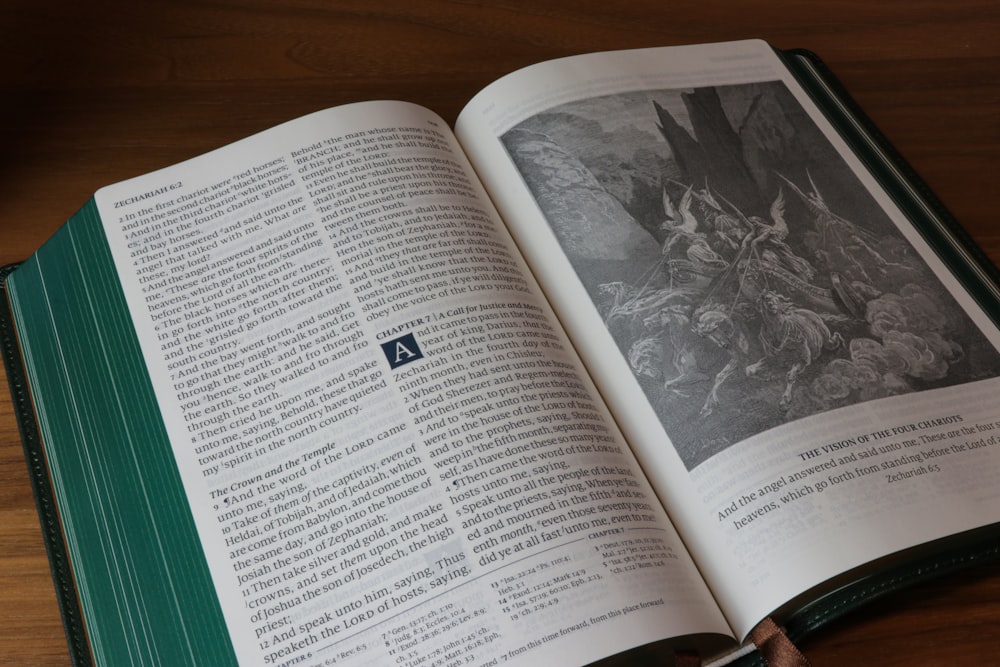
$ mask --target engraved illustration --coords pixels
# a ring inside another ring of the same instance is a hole
[[[690,89],[642,91],[582,100],[553,108],[522,122],[501,139],[689,470],[744,438],[790,421],[864,401],[968,382],[997,374],[999,356],[781,82]]]

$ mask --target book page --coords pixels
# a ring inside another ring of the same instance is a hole
[[[101,190],[97,201],[236,651],[245,664],[435,664],[442,663],[579,664],[663,637],[730,630],[556,320],[443,121],[423,108],[401,103],[370,103],[319,112],[183,164]]]
[[[914,545],[1000,520],[996,475],[1000,463],[998,330],[817,110],[767,43],[745,42],[587,55],[529,67],[486,88],[462,113],[455,130],[737,632],[742,635],[764,616],[801,593],[851,568]]]

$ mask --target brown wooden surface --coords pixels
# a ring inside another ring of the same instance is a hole
[[[590,51],[758,37],[782,48],[806,47],[820,54],[993,259],[1000,260],[996,175],[1000,162],[1000,2],[968,0],[852,1],[772,0],[768,2],[684,0],[482,2],[266,0],[48,1],[0,0],[0,264],[27,257],[100,186],[182,160],[282,121],[327,106],[373,98],[398,98],[423,103],[452,121],[464,102],[480,87],[502,74],[537,61]],[[815,665],[1000,665],[1000,567],[988,567],[940,580],[892,597],[833,625],[803,647]],[[69,661],[23,457],[4,383],[0,403],[0,664],[61,665]]]

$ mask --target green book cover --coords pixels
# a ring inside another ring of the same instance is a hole
[[[96,665],[235,665],[235,657],[180,479],[96,208],[91,201],[7,281],[53,494],[77,588],[86,633]]]

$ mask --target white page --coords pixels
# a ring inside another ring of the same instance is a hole
[[[819,114],[766,43],[748,42],[583,55],[528,68],[487,87],[462,112],[455,130],[585,361],[737,632],[746,633],[759,619],[803,591],[859,564],[928,540],[997,521],[996,477],[1000,456],[995,431],[1000,402],[996,378],[998,331]],[[849,313],[830,296],[839,289],[864,305]],[[735,157],[704,165],[699,150],[718,156],[728,141]],[[733,204],[735,191],[760,198],[756,206]],[[769,153],[784,160],[766,168]]]

